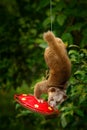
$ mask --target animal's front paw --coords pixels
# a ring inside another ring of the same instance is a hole
[[[38,99],[39,104],[40,103],[43,103],[45,101],[42,99]]]
[[[54,35],[51,31],[47,31],[49,32],[45,32],[43,35],[44,40],[49,42],[52,41],[55,36]]]

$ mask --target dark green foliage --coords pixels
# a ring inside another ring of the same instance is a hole
[[[48,119],[38,114],[30,112],[14,102],[13,97],[15,93],[33,93],[34,84],[40,80],[45,76],[45,72],[47,68],[44,59],[43,54],[45,49],[47,45],[43,40],[43,32],[50,30],[51,26],[50,5],[50,0],[45,1],[45,0],[4,0],[0,2],[0,100],[0,130],[6,129],[11,130],[19,129],[20,130],[30,129],[41,130],[86,130],[87,126],[87,67],[87,48],[86,50],[87,44],[87,0],[52,0],[52,30],[56,35],[63,39],[63,40],[67,46],[68,53],[72,63],[72,74],[68,86],[67,91],[68,99],[62,105],[58,107],[61,113],[58,117],[52,119]]]

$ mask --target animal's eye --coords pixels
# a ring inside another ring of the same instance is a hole
[[[56,101],[56,105],[57,104],[60,102]]]
[[[65,99],[68,97],[65,95],[62,97]]]
[[[57,90],[55,88],[51,88],[50,90],[51,92],[55,92]]]
[[[49,100],[54,101],[54,99],[52,98]]]

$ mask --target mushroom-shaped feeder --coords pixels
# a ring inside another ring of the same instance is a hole
[[[30,110],[31,111],[39,113],[45,115],[56,115],[54,114],[58,115],[59,114],[59,110],[57,108],[56,110],[52,107],[49,105],[47,101],[39,102],[33,95],[29,94],[15,94],[14,97],[15,100],[24,107]]]

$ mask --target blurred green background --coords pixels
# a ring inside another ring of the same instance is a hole
[[[2,0],[0,3],[0,130],[8,129],[9,130],[23,130],[27,129],[32,130],[63,130],[87,130],[87,48],[87,0],[52,0],[52,17],[50,14],[50,0]],[[14,101],[14,94],[19,93],[33,93],[35,83],[41,80],[46,76],[45,72],[47,69],[43,56],[44,50],[47,44],[43,40],[43,32],[50,30],[51,26],[51,16],[52,18],[52,25],[53,31],[55,35],[61,38],[67,46],[68,54],[72,63],[72,74],[68,85],[67,92],[68,98],[63,104],[58,107],[61,113],[58,117],[50,118],[52,117],[45,117],[39,114],[31,112],[22,107]]]

